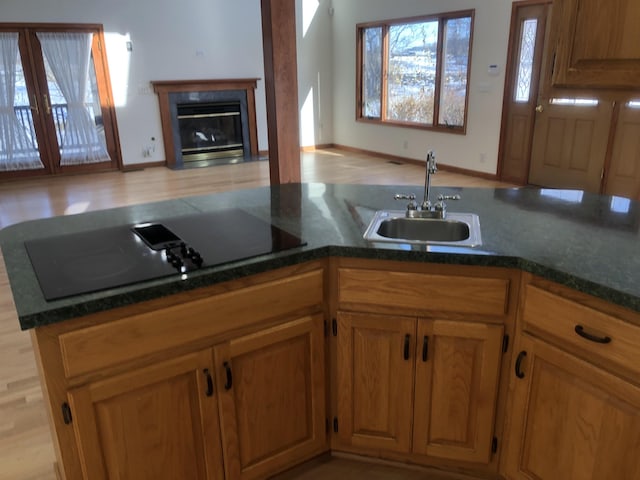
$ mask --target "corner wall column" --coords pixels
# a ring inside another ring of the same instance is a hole
[[[297,183],[301,182],[300,161],[298,95],[296,45],[295,0],[261,0],[264,60],[269,151],[270,183],[274,185],[288,183]]]

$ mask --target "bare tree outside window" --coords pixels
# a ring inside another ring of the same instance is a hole
[[[395,25],[389,27],[389,73],[387,83],[387,118],[400,121],[431,124],[433,120],[438,31],[438,21],[432,21],[413,24]]]
[[[357,26],[361,61],[358,90],[358,100],[361,106],[357,119],[398,124],[404,126],[439,129],[463,133],[466,128],[466,114],[473,17],[473,10],[398,21],[388,21]]]
[[[443,43],[443,55],[441,95],[440,99],[439,124],[443,124],[448,127],[453,126],[462,127],[464,122],[467,87],[468,68],[470,55],[469,49],[471,25],[471,18],[450,19],[446,21]]]
[[[369,118],[380,118],[381,112],[381,89],[382,67],[382,27],[364,29],[363,33],[364,41],[363,66],[363,115]]]

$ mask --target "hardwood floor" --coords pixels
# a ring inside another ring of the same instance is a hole
[[[268,185],[268,162],[261,161],[240,164],[174,171],[161,167],[123,173],[114,172],[91,175],[24,180],[0,185],[0,228],[28,220],[210,193]],[[44,403],[28,332],[20,331],[2,257],[0,252],[0,480],[52,480],[56,479],[53,466],[55,460]],[[424,182],[424,168],[417,165],[392,163],[386,160],[335,150],[325,150],[302,154],[302,181],[307,182],[418,185]],[[507,187],[512,185],[441,171],[434,176],[433,184],[443,186]],[[314,477],[307,470],[295,478],[346,478],[321,469]],[[408,473],[396,472],[392,474],[376,474],[375,478],[413,479],[430,477],[416,477],[414,472]],[[349,474],[349,479],[372,478],[369,470],[363,470],[362,474]]]
[[[400,465],[380,461],[360,459],[349,455],[344,456],[340,455],[333,456],[324,455],[274,477],[270,480],[295,480],[299,479],[310,480],[323,480],[327,479],[340,480],[475,480],[471,477],[459,474],[439,472],[433,469],[427,469],[419,467]]]

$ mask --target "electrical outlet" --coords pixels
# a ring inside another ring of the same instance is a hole
[[[151,144],[153,145],[146,145],[142,150],[143,157],[147,158],[152,157],[155,152],[155,145]]]
[[[480,153],[480,155],[479,159],[480,163],[485,163],[486,161],[486,153]]]
[[[405,150],[408,149],[409,144],[408,140],[404,140],[403,145],[403,147]]]

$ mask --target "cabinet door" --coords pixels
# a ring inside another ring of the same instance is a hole
[[[415,453],[444,458],[481,463],[490,463],[499,375],[502,355],[503,326],[459,321],[418,320],[413,448]]]
[[[366,448],[403,452],[409,452],[411,443],[414,366],[413,355],[414,350],[415,318],[368,314],[357,314],[338,312],[338,367],[338,404],[339,438],[343,443]]]
[[[220,418],[226,474],[228,479],[244,479],[263,478],[326,450],[325,411],[325,385],[323,320],[321,315],[295,320],[260,332],[235,339],[214,348],[215,359],[218,371],[218,388],[220,392]]]
[[[503,471],[512,479],[556,480],[615,479],[640,480],[640,464],[637,453],[640,446],[640,389],[610,374],[538,340],[525,336],[519,344],[522,350],[516,370],[523,378],[513,377],[511,388],[512,395],[509,416],[508,437],[504,443]]]
[[[636,89],[640,82],[640,45],[637,28],[640,18],[640,3],[636,0],[554,0],[553,17],[554,31],[558,32],[559,38],[552,81],[555,85],[567,87],[618,88]]]
[[[217,412],[217,402],[214,387],[211,350],[205,350],[142,368],[71,390],[69,394],[73,426],[75,430],[85,480],[111,479],[128,480],[223,479],[223,473]]]

